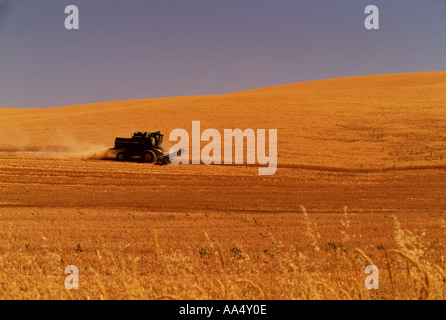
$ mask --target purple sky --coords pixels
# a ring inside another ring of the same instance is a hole
[[[105,101],[203,94],[218,94],[289,83],[320,79],[360,75],[446,70],[446,0],[440,0],[310,0],[41,0],[0,0],[0,107],[51,107]],[[364,28],[364,9],[371,3],[380,8],[380,30],[371,31]],[[64,28],[65,7],[70,4],[78,5],[80,12],[80,29],[68,31]]]

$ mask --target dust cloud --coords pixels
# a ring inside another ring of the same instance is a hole
[[[38,143],[38,139],[33,139],[33,135],[25,129],[14,126],[6,125],[2,125],[0,132],[2,138],[0,142],[0,152],[7,153],[14,153],[19,156],[24,154],[28,157],[37,158],[60,159],[103,159],[107,157],[109,146],[99,144],[80,140],[68,135],[65,131],[63,134],[55,130],[55,136],[53,140],[57,143],[46,143],[44,144]]]

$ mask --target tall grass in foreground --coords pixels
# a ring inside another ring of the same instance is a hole
[[[445,247],[440,241],[424,241],[424,234],[417,235],[402,228],[397,217],[392,216],[395,246],[389,248],[380,244],[372,253],[369,247],[363,248],[356,246],[361,235],[350,233],[352,227],[346,207],[341,222],[341,232],[338,238],[328,242],[323,241],[324,236],[319,233],[319,227],[311,218],[306,209],[302,207],[303,219],[307,234],[302,235],[303,241],[284,244],[276,240],[272,231],[258,223],[259,231],[267,246],[248,250],[229,239],[214,239],[204,232],[206,241],[198,247],[182,250],[164,244],[155,231],[148,250],[133,250],[130,244],[117,253],[98,242],[95,250],[87,252],[79,244],[74,255],[68,255],[60,248],[50,250],[47,238],[42,237],[40,246],[32,250],[27,245],[23,250],[12,228],[2,227],[1,235],[4,240],[0,257],[0,299],[7,299],[446,299]],[[67,290],[64,286],[64,268],[71,263],[79,267],[79,290]],[[364,285],[365,276],[364,269],[366,265],[376,265],[379,269],[379,290],[367,290]]]

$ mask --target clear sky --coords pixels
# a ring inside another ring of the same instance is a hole
[[[288,83],[348,76],[446,70],[446,0],[191,0],[0,0],[0,107],[52,107],[95,102],[173,96],[225,93]],[[366,30],[364,9],[370,3],[380,8],[380,30]],[[65,7],[71,4],[78,6],[80,13],[80,30],[65,30]]]

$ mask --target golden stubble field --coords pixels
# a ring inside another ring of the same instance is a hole
[[[219,96],[169,98],[118,102],[48,109],[0,109],[0,299],[441,299],[445,299],[446,175],[446,72],[337,79],[281,86]],[[158,129],[167,134],[174,128],[189,128],[192,120],[200,120],[203,128],[266,128],[278,129],[278,170],[274,176],[257,176],[257,168],[250,166],[202,165],[156,166],[132,161],[121,163],[100,158],[102,151],[113,145],[114,136],[129,136],[133,131]],[[372,263],[379,268],[379,290],[366,290],[364,267]],[[79,268],[79,290],[66,290],[64,268],[73,264]]]

